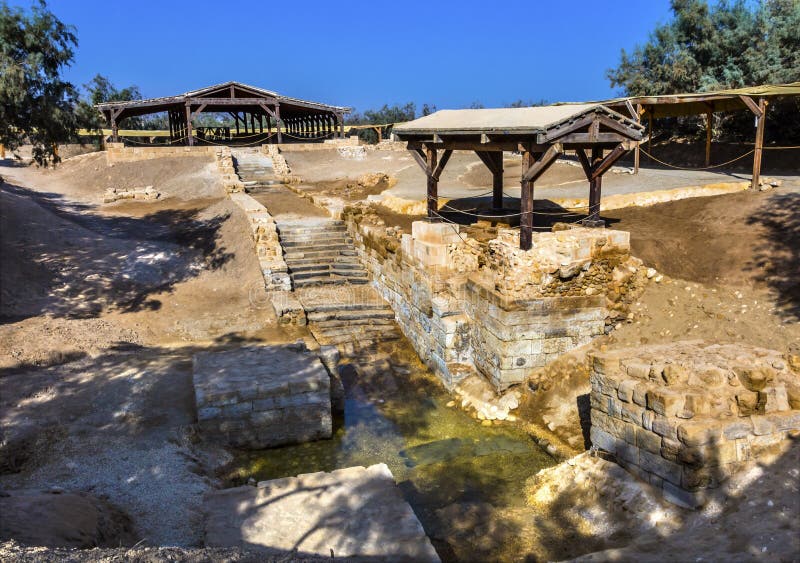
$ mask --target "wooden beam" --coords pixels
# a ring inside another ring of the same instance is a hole
[[[415,160],[422,169],[426,176],[430,174],[430,170],[428,168],[428,164],[426,158],[426,154],[423,150],[418,148],[409,149],[411,153]]]
[[[439,181],[441,173],[442,173],[453,152],[451,149],[445,149],[443,152],[438,164],[432,174],[437,182]]]
[[[571,133],[559,138],[558,142],[563,144],[573,143],[571,144],[579,143],[596,145],[597,144],[616,144],[630,139],[629,137],[613,132],[597,132],[593,135],[591,132],[585,133]]]
[[[584,149],[576,149],[575,151],[579,161],[581,165],[588,180],[591,180],[592,174],[592,166],[588,158]]]
[[[600,149],[593,149],[593,160],[594,158],[594,151],[597,150],[597,152],[600,156],[601,160],[599,162],[593,163],[592,175],[590,179],[599,178],[606,172],[621,158],[630,150],[621,145],[619,145],[603,158],[602,157],[602,150]]]
[[[758,105],[751,97],[743,95],[738,95],[739,99],[758,117],[760,117],[763,115],[763,111],[760,105],[760,101]]]
[[[757,189],[760,184],[761,167],[766,117],[766,113],[768,102],[764,97],[759,98],[758,106],[760,113],[757,118],[754,159],[753,164],[752,189]]]
[[[629,100],[625,100],[625,104],[627,109],[634,120],[639,121],[639,117],[637,112],[634,108],[632,104]]]
[[[557,143],[549,147],[542,156],[529,166],[522,176],[522,180],[525,182],[533,182],[547,170],[563,152],[563,146]]]
[[[191,113],[191,117],[193,118],[201,113],[206,106],[208,104],[201,104],[195,111]]]
[[[273,105],[279,101],[275,98],[271,97],[251,98],[221,98],[199,97],[189,98],[185,100],[185,104],[196,105],[203,103],[214,106],[222,105],[227,106],[247,106],[252,105],[257,106],[263,103]]]

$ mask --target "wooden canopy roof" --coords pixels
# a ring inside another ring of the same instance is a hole
[[[646,112],[655,118],[694,115],[706,115],[709,111],[716,112],[750,110],[757,114],[757,104],[753,99],[793,96],[800,96],[800,82],[786,84],[768,85],[703,92],[662,95],[625,97],[612,99],[601,102],[618,111],[624,112],[631,111],[638,105]]]
[[[100,103],[95,107],[103,113],[117,112],[116,118],[117,122],[124,118],[167,111],[177,106],[198,105],[205,104],[204,112],[223,112],[247,109],[265,103],[269,105],[280,104],[282,116],[308,115],[326,112],[337,114],[349,113],[351,108],[326,104],[284,96],[272,91],[232,81],[183,93],[179,95],[138,100]]]
[[[409,149],[427,177],[427,199],[429,220],[440,220],[438,186],[439,177],[454,150],[473,150],[493,175],[493,208],[501,212],[503,203],[503,151],[519,151],[522,155],[520,216],[520,247],[526,251],[532,246],[534,182],[567,150],[574,150],[590,184],[589,213],[583,224],[590,226],[603,226],[603,221],[599,218],[602,175],[643,137],[644,127],[634,119],[616,112],[601,104],[580,104],[521,108],[444,110],[394,127],[393,134],[407,143]]]
[[[567,149],[583,146],[605,145],[609,146],[641,140],[644,127],[635,120],[612,110],[601,104],[600,103],[515,108],[443,110],[394,127],[393,134],[402,140],[408,141],[410,149],[432,143],[444,148],[489,151],[496,150],[518,150],[518,144],[523,143],[535,151],[537,147],[546,148],[555,143],[561,143]]]
[[[267,138],[272,137],[271,126],[275,126],[275,136],[280,144],[284,134],[296,139],[318,139],[335,134],[336,128],[343,137],[344,114],[349,113],[351,108],[331,105],[284,96],[272,91],[232,81],[172,96],[139,100],[109,102],[96,105],[110,123],[113,140],[118,141],[118,123],[125,118],[163,112],[168,113],[170,128],[170,143],[181,142],[192,145],[196,142],[191,120],[202,112],[229,113],[236,121],[237,136],[241,122],[247,134],[248,119],[251,133],[259,129],[259,134],[263,134],[265,119],[267,128]]]

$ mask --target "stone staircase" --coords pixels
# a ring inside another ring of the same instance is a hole
[[[299,222],[278,222],[280,240],[284,251],[284,257],[295,288],[324,285],[365,284],[369,282],[368,274],[359,261],[357,253],[342,221],[327,220],[314,222],[305,221]]]
[[[255,191],[261,192],[271,190],[273,186],[278,187],[281,183],[280,179],[276,178],[273,167],[272,159],[268,156],[262,153],[258,147],[247,147],[245,148],[231,148],[231,153],[236,171],[239,177],[244,183],[246,191],[250,192]]]
[[[376,352],[379,344],[397,340],[403,337],[395,322],[395,313],[372,287],[363,285],[349,285],[329,286],[306,287],[295,291],[304,308],[311,332],[321,345],[336,345],[344,356],[350,357]]]

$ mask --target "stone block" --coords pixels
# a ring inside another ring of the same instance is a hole
[[[684,408],[685,397],[682,393],[661,387],[647,390],[646,395],[647,408],[665,417],[673,417]]]
[[[414,221],[412,224],[412,236],[415,242],[420,242],[429,243],[435,245],[444,245],[456,243],[460,241],[459,232],[460,226],[455,224],[444,222],[432,222],[424,221]]]
[[[654,454],[642,449],[639,453],[639,466],[643,469],[658,476],[667,481],[676,485],[681,485],[682,473],[683,469],[681,465],[665,459],[658,454]]]
[[[681,424],[678,428],[678,439],[687,446],[698,446],[720,441],[721,437],[721,429],[719,424],[712,420],[708,421],[694,421]]]
[[[593,424],[590,431],[590,437],[592,445],[611,454],[616,455],[617,451],[617,445],[622,442],[604,430],[598,427]]]
[[[331,437],[331,411],[330,376],[317,357],[294,346],[265,346],[261,347],[248,347],[220,352],[207,352],[195,355],[193,379],[199,424],[202,431],[210,436],[222,439],[232,446],[256,449]],[[238,397],[237,402],[220,406],[209,402],[220,398]]]
[[[205,544],[214,547],[239,547],[258,554],[253,560],[286,560],[286,554],[293,554],[293,559],[328,560],[333,552],[337,560],[370,561],[419,561],[425,563],[439,562],[439,558],[418,519],[403,497],[386,465],[381,464],[368,467],[351,467],[328,473],[320,472],[260,482],[257,487],[244,486],[214,491],[205,498],[203,509],[205,515]]]

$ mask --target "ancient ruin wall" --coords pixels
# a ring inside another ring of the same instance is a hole
[[[265,282],[266,290],[291,291],[291,281],[288,271],[288,267],[284,259],[276,224],[272,216],[263,205],[250,196],[243,193],[230,193],[230,199],[244,211],[250,224],[260,266]]]
[[[390,303],[402,330],[424,362],[451,388],[476,370],[501,390],[523,381],[538,367],[603,333],[610,293],[624,291],[639,264],[630,261],[627,232],[576,228],[560,232],[535,235],[533,251],[520,251],[513,231],[502,232],[486,246],[460,232],[458,226],[446,223],[414,222],[412,234],[401,234],[395,229],[371,222],[357,210],[347,208],[345,218],[361,257],[382,296]]]
[[[593,445],[616,456],[618,463],[634,474],[662,490],[666,500],[688,507],[697,507],[705,502],[708,491],[716,488],[735,471],[779,453],[788,443],[787,434],[800,431],[800,378],[779,352],[739,345],[706,345],[698,341],[597,353],[592,357],[591,386],[591,439]]]

